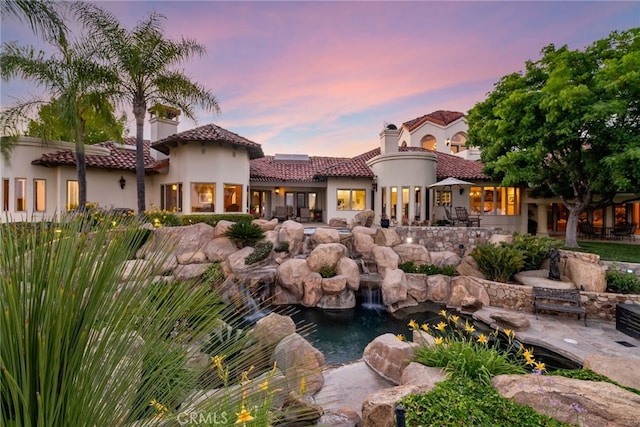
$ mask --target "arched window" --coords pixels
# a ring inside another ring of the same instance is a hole
[[[450,147],[451,153],[456,153],[464,151],[467,149],[466,146],[467,138],[466,134],[462,132],[457,132],[450,140]]]
[[[407,147],[407,143],[406,141],[402,141],[401,146],[402,147]]]
[[[436,150],[437,146],[437,142],[435,137],[432,135],[425,135],[421,140],[421,147],[425,149],[434,150]]]

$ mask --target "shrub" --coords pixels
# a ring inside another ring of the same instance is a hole
[[[469,380],[456,380],[450,379],[436,384],[433,390],[425,394],[405,396],[401,401],[406,410],[406,425],[411,426],[432,426],[455,427],[472,425],[477,426],[494,426],[499,427],[522,426],[546,426],[553,427],[566,425],[548,416],[539,414],[529,407],[519,405],[512,400],[502,397],[492,386]]]
[[[414,262],[412,261],[409,261],[402,263],[397,267],[400,269],[404,272],[407,273],[417,273],[417,268]]]
[[[257,225],[249,222],[241,221],[235,223],[230,226],[226,233],[226,236],[233,240],[242,247],[249,246],[255,246],[256,242],[264,238],[264,231]]]
[[[562,247],[562,241],[546,237],[538,237],[527,234],[522,234],[516,233],[514,236],[514,240],[513,247],[524,252],[524,270],[539,270],[545,259],[549,258],[549,253],[552,248],[558,248]]]
[[[615,269],[609,269],[606,274],[607,290],[610,292],[626,294],[636,294],[640,293],[640,278],[633,273],[625,272]]]
[[[633,393],[640,395],[640,390],[634,388],[621,385],[604,375],[598,374],[593,371],[589,369],[584,368],[582,369],[561,369],[549,372],[549,375],[560,376],[576,379],[589,381],[602,382],[607,382],[615,385]]]
[[[214,227],[217,225],[219,221],[223,220],[235,222],[250,222],[254,219],[251,214],[235,213],[216,214],[210,213],[212,214],[186,214],[180,216],[180,225],[191,225],[199,223],[204,223]]]
[[[514,274],[518,272],[524,267],[525,257],[523,251],[507,244],[494,245],[490,244],[480,244],[474,248],[470,255],[477,263],[479,268],[483,273],[490,280],[502,282],[509,282]]]
[[[288,252],[289,248],[289,242],[282,242],[277,246],[279,247],[274,248],[274,251],[277,252]]]
[[[255,246],[255,250],[249,255],[245,258],[245,264],[248,265],[261,261],[267,258],[270,254],[273,248],[272,242],[268,241],[259,243]]]
[[[441,274],[451,276],[455,275],[455,267],[451,265],[447,265],[440,267],[434,265],[430,265],[424,264],[417,268],[417,273],[430,275]]]
[[[209,265],[205,271],[202,276],[202,280],[203,284],[207,285],[213,289],[215,288],[225,280],[225,276],[220,262],[216,262]]]
[[[324,266],[319,269],[319,274],[320,274],[322,278],[329,278],[333,277],[337,275],[337,271],[336,266]]]
[[[155,227],[159,227],[163,226],[170,227],[180,226],[181,225],[179,216],[178,216],[177,212],[165,210],[159,210],[152,204],[152,210],[144,212],[144,216],[147,222],[150,222]]]

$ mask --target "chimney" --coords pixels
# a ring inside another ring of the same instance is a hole
[[[381,145],[380,150],[381,154],[394,153],[399,151],[398,147],[398,143],[399,137],[400,132],[394,124],[387,124],[384,128],[380,134],[380,139]]]
[[[178,118],[181,113],[179,109],[159,104],[157,104],[147,110],[150,114],[150,140],[152,143],[165,138],[176,133],[177,133],[177,128],[179,124]]]

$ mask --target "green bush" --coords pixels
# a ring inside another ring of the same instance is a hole
[[[401,401],[406,410],[406,425],[411,426],[437,426],[442,427],[481,426],[505,427],[518,426],[544,426],[551,427],[567,425],[545,415],[539,414],[529,407],[519,405],[512,400],[502,397],[492,386],[469,380],[456,380],[450,379],[436,384],[433,390],[425,394],[405,396]]]
[[[319,269],[319,274],[320,274],[322,278],[329,278],[333,277],[337,275],[337,271],[336,266],[324,266]]]
[[[208,286],[212,289],[214,289],[225,280],[225,276],[220,262],[216,262],[209,265],[205,271],[202,276],[202,283]]]
[[[204,223],[209,225],[215,227],[219,221],[223,220],[235,222],[250,222],[254,219],[251,214],[237,213],[229,213],[225,214],[186,214],[180,216],[180,225],[191,225],[199,223]]]
[[[511,245],[505,244],[496,245],[490,244],[480,244],[474,248],[470,255],[477,263],[479,268],[482,272],[489,280],[507,283],[510,281],[513,275],[522,270],[525,263],[525,256],[522,250],[516,248]]]
[[[164,210],[159,210],[155,209],[153,210],[144,212],[144,216],[146,220],[146,222],[150,222],[155,227],[159,227],[163,226],[168,227],[173,227],[180,226],[181,222],[180,218],[176,212]]]
[[[240,221],[241,222],[236,222],[230,226],[226,233],[226,236],[233,240],[242,247],[251,246],[255,246],[256,243],[264,238],[264,231],[257,225],[250,222]]]
[[[289,248],[289,242],[281,242],[278,247],[274,248],[274,251],[277,252],[288,252]]]
[[[640,294],[640,278],[633,273],[625,272],[615,269],[609,269],[606,274],[607,289],[609,292],[627,294]]]
[[[523,270],[538,270],[544,261],[549,257],[549,253],[552,248],[558,248],[562,247],[563,243],[561,240],[554,239],[547,237],[538,237],[527,234],[514,233],[514,238],[513,247],[520,250],[524,253],[524,265]]]
[[[450,265],[441,267],[438,267],[434,265],[423,264],[417,267],[413,261],[406,261],[408,262],[401,263],[398,268],[402,270],[406,273],[423,274],[429,275],[442,274],[452,276],[455,274],[455,267]]]
[[[608,377],[594,372],[589,369],[584,368],[582,369],[561,369],[549,372],[549,375],[560,376],[576,379],[589,381],[602,382],[606,382],[610,383],[634,393],[640,395],[640,390],[631,387],[623,386],[614,381]]]
[[[417,268],[414,262],[412,261],[409,261],[402,263],[397,267],[400,269],[404,272],[407,273],[417,273]]]
[[[254,252],[253,252],[245,258],[245,264],[248,265],[261,261],[267,258],[270,254],[273,249],[273,245],[271,241],[267,241],[256,244]]]

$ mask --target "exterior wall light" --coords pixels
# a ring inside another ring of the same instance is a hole
[[[279,195],[280,191],[280,190],[277,186],[275,189],[275,194],[278,195]]]
[[[371,186],[373,191],[377,191],[378,184],[377,183],[378,178],[377,175],[374,175],[372,179],[372,183]]]
[[[119,180],[120,188],[123,189],[125,188],[126,183],[126,179],[121,175],[120,179]]]

